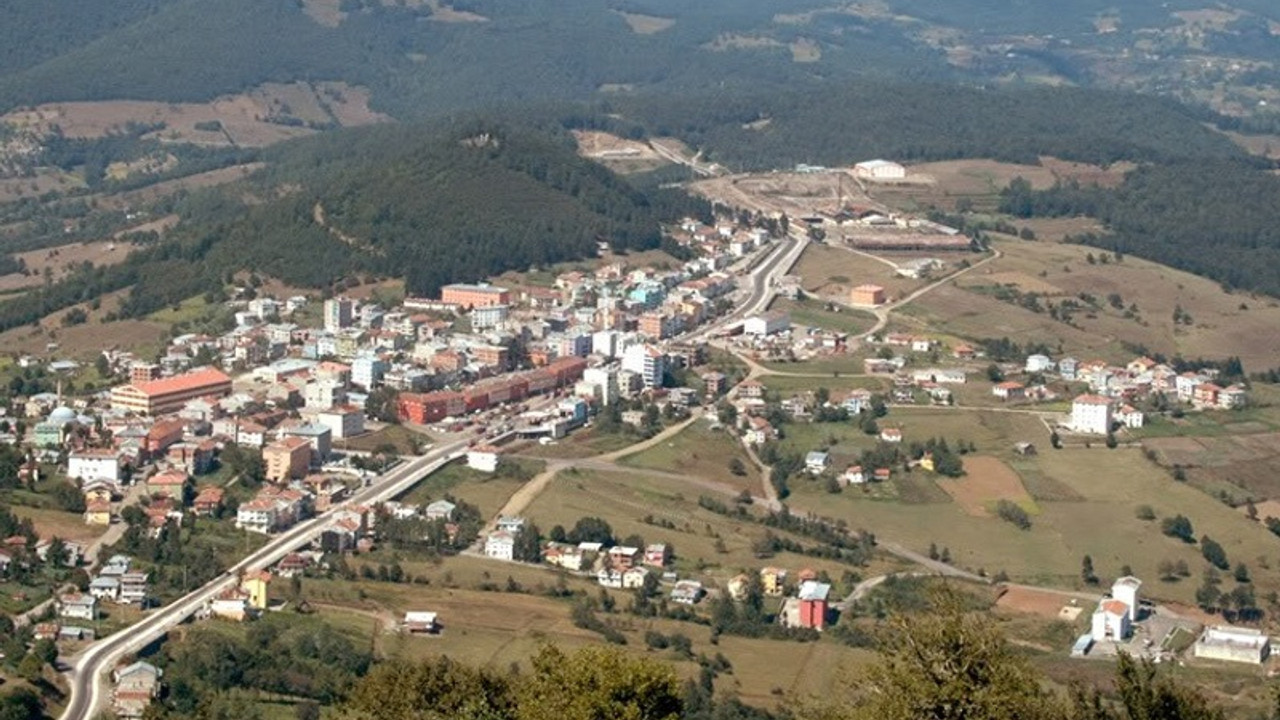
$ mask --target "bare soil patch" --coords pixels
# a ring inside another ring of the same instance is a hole
[[[625,160],[665,160],[646,143],[622,138],[605,132],[576,130],[571,132],[577,142],[580,155],[592,159]]]
[[[1071,606],[1071,599],[1060,594],[1026,587],[1018,587],[1008,586],[1003,588],[995,604],[999,608],[1016,612],[1032,614],[1051,619],[1059,619],[1062,608]]]
[[[58,343],[57,356],[81,359],[89,359],[108,348],[159,350],[169,327],[165,324],[151,321],[129,320],[103,324],[93,323],[67,327],[56,327],[50,316],[40,328],[25,326],[0,333],[0,345],[11,352],[36,355],[47,355],[49,343]]]
[[[987,456],[967,456],[964,460],[966,475],[955,479],[938,477],[937,483],[967,514],[977,517],[991,517],[989,506],[1000,500],[1010,500],[1026,508],[1035,507],[1034,501],[1027,492],[1016,472],[999,459]]]
[[[47,267],[55,281],[67,275],[71,269],[87,261],[97,266],[112,265],[123,261],[132,248],[129,244],[109,241],[86,243],[74,243],[62,246],[19,253],[14,256],[24,262],[29,271],[27,275],[16,273],[0,276],[0,293],[13,291],[41,285],[44,281],[44,272]]]
[[[997,193],[1014,179],[1020,177],[1030,182],[1035,189],[1046,189],[1052,187],[1056,180],[1054,173],[1046,167],[1008,163],[985,159],[934,162],[911,166],[911,173],[929,176],[934,180],[938,188],[949,193],[963,195],[984,195]]]
[[[1136,168],[1135,164],[1124,162],[1115,164],[1105,168],[1088,164],[1071,162],[1043,155],[1040,160],[1042,166],[1053,174],[1056,179],[1066,181],[1075,181],[1083,185],[1096,185],[1102,187],[1115,187],[1122,183],[1125,174]]]
[[[800,63],[809,63],[818,62],[822,56],[821,47],[815,42],[806,38],[800,38],[790,44],[793,62]]]

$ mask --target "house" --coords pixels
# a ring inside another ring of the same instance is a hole
[[[1222,409],[1233,409],[1244,407],[1248,401],[1248,394],[1246,389],[1239,385],[1233,385],[1219,391],[1217,406]]]
[[[765,595],[775,597],[784,595],[787,576],[787,570],[774,567],[764,567],[759,572],[763,590]]]
[[[437,500],[427,505],[425,509],[425,517],[429,520],[440,520],[451,521],[454,513],[457,507],[455,503],[445,500]]]
[[[1057,366],[1060,377],[1065,380],[1072,381],[1076,380],[1079,364],[1077,359],[1071,357],[1067,357],[1058,361]]]
[[[118,601],[122,604],[135,604],[145,606],[149,589],[148,585],[149,577],[147,573],[141,572],[128,572],[119,576],[119,588]]]
[[[743,331],[745,335],[766,336],[786,331],[790,328],[790,314],[782,311],[769,311],[764,313],[747,318],[743,323]]]
[[[109,502],[115,497],[121,493],[117,484],[104,480],[95,480],[82,484],[82,491],[87,504],[94,502]]]
[[[923,353],[930,352],[938,343],[933,339],[922,337],[914,337],[911,341],[910,348],[912,352]]]
[[[207,486],[200,489],[192,504],[192,511],[198,516],[214,516],[220,511],[223,505],[225,491],[222,487],[212,486]]]
[[[729,596],[732,600],[739,602],[746,598],[750,585],[750,578],[744,574],[739,574],[727,582],[726,589]]]
[[[694,605],[702,598],[705,593],[702,583],[698,581],[690,580],[681,580],[676,583],[670,594],[671,601],[678,604],[689,605]]]
[[[434,612],[418,611],[407,611],[404,616],[401,627],[406,632],[413,634],[434,634],[439,632],[438,614]]]
[[[60,596],[57,604],[58,616],[62,618],[86,620],[91,622],[97,619],[97,598],[88,594],[71,593]]]
[[[514,535],[523,530],[526,524],[525,518],[518,516],[500,516],[496,522],[496,528],[500,531],[508,532]]]
[[[265,478],[271,482],[285,482],[289,480],[302,478],[306,475],[311,464],[312,448],[307,440],[299,437],[287,437],[265,447],[262,452],[265,469]]]
[[[761,445],[770,441],[776,438],[776,431],[768,420],[760,417],[753,416],[748,418],[748,426],[743,438],[748,444],[757,445]]]
[[[551,565],[561,567],[571,571],[579,571],[583,568],[585,553],[579,547],[565,543],[549,542],[544,549],[543,556],[544,561]]]
[[[269,587],[272,577],[269,571],[262,570],[245,574],[241,579],[240,588],[247,596],[247,604],[249,608],[260,611],[269,608]]]
[[[112,693],[113,710],[118,718],[141,718],[153,700],[159,696],[163,671],[155,666],[145,662],[139,661],[118,670],[113,675],[115,686]]]
[[[830,457],[828,453],[821,451],[810,451],[805,458],[805,468],[807,472],[814,475],[818,475],[824,472],[830,466]]]
[[[838,480],[844,485],[859,485],[865,483],[866,479],[862,466],[858,465],[854,465],[848,467]]]
[[[232,587],[225,590],[219,594],[210,602],[209,609],[212,616],[237,622],[243,622],[249,615],[247,594],[238,588]]]
[[[110,525],[112,521],[112,504],[108,501],[97,500],[87,503],[86,510],[84,514],[85,522],[92,525]]]
[[[499,530],[489,534],[486,538],[484,549],[485,555],[491,558],[510,561],[514,559],[514,552],[515,536],[509,531]]]
[[[1260,665],[1270,656],[1270,636],[1258,629],[1227,626],[1211,626],[1206,628],[1193,647],[1193,656],[1197,658]]]
[[[626,546],[615,546],[608,549],[607,553],[608,563],[610,567],[621,570],[625,570],[630,568],[639,566],[643,557],[642,550],[638,548]]]
[[[615,568],[602,568],[596,573],[597,583],[604,587],[616,589],[621,589],[623,586],[623,579],[622,572]]]
[[[738,397],[753,399],[763,399],[765,387],[760,381],[754,379],[743,380],[738,386],[736,390]]]
[[[1125,427],[1134,429],[1144,427],[1145,415],[1139,410],[1130,405],[1124,405],[1114,416],[1115,421],[1120,423]]]
[[[855,176],[862,179],[881,180],[900,180],[906,177],[905,167],[897,163],[881,159],[877,159],[857,163],[854,167]]]
[[[1106,435],[1111,432],[1113,419],[1112,414],[1113,405],[1111,399],[1100,395],[1082,395],[1075,398],[1072,405],[1071,428],[1074,432],[1090,434]]]
[[[952,356],[957,359],[969,360],[975,358],[977,354],[975,349],[971,345],[965,344],[957,344],[952,351]]]
[[[481,445],[470,449],[467,454],[467,463],[468,467],[484,472],[491,473],[496,472],[499,458],[499,453],[494,447]]]
[[[147,490],[150,494],[173,498],[181,502],[184,496],[184,491],[189,479],[188,475],[182,471],[169,470],[152,475],[146,482]]]
[[[641,566],[635,566],[622,571],[621,576],[623,589],[638,589],[643,587],[646,579],[651,572],[648,568]]]
[[[648,544],[644,549],[643,564],[653,567],[661,568],[666,566],[670,559],[670,547],[664,543]]]
[[[901,443],[903,440],[903,434],[900,428],[883,428],[880,433],[879,437],[882,442],[893,443]]]
[[[891,476],[891,469],[887,468],[876,468],[873,473],[873,477],[876,482],[885,482],[889,480]]]
[[[1052,370],[1055,366],[1054,361],[1046,355],[1040,354],[1033,354],[1026,358],[1024,369],[1026,373],[1040,373]]]
[[[115,602],[118,598],[120,586],[120,582],[117,577],[107,576],[101,576],[92,580],[89,585],[89,592],[91,596],[100,600]]]
[[[828,608],[828,598],[831,588],[830,584],[809,580],[801,583],[798,595],[799,603],[799,626],[819,630],[824,630]]]
[[[1024,384],[1014,381],[1007,381],[996,384],[992,389],[992,395],[1004,401],[1019,400],[1025,397],[1026,390]]]

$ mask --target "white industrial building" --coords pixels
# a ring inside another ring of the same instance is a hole
[[[854,167],[855,176],[862,179],[883,180],[893,180],[904,179],[906,175],[905,167],[897,163],[881,159],[859,162]]]
[[[1096,395],[1082,395],[1075,398],[1072,405],[1071,428],[1074,432],[1090,434],[1107,435],[1111,430],[1113,419],[1113,401],[1109,398]]]
[[[743,324],[743,330],[746,335],[765,336],[788,330],[790,326],[790,318],[787,312],[771,311],[747,318]]]
[[[1228,626],[1212,626],[1206,628],[1204,632],[1193,646],[1193,656],[1196,658],[1255,664],[1261,664],[1269,657],[1270,647],[1270,639],[1268,635],[1257,629]]]

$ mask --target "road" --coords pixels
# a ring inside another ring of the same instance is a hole
[[[316,539],[329,524],[329,513],[304,522],[279,535],[272,537],[266,545],[246,557],[216,579],[175,602],[153,612],[141,621],[93,644],[72,659],[68,673],[71,696],[60,720],[89,720],[105,709],[109,693],[104,675],[126,655],[137,651],[158,639],[224,590],[235,585],[241,573],[268,567],[289,553]],[[337,507],[372,504],[390,499],[406,491],[428,474],[460,456],[470,440],[469,436],[433,448],[425,454],[391,469]]]

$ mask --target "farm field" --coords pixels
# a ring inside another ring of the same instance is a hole
[[[1026,532],[995,517],[976,517],[944,495],[945,502],[907,502],[879,500],[852,489],[834,497],[813,483],[793,482],[791,504],[797,510],[808,510],[839,518],[921,552],[931,544],[948,548],[957,565],[993,574],[1003,569],[1014,581],[1068,588],[1080,586],[1080,558],[1089,554],[1104,582],[1119,575],[1124,564],[1148,582],[1143,591],[1156,598],[1192,603],[1199,576],[1206,566],[1197,546],[1161,535],[1158,521],[1137,520],[1134,509],[1143,504],[1152,506],[1158,518],[1181,514],[1191,519],[1196,537],[1207,534],[1222,544],[1232,562],[1249,564],[1259,594],[1280,587],[1280,574],[1271,569],[1280,561],[1272,535],[1234,510],[1212,500],[1192,486],[1174,481],[1136,449],[1042,450],[1040,454],[1010,464],[1026,478],[1027,491],[1035,499],[1038,512],[1031,515],[1032,526]],[[1158,582],[1157,564],[1163,560],[1185,560],[1192,569],[1192,578],[1175,583]]]
[[[731,486],[736,489],[758,492],[760,484],[760,471],[753,463],[739,440],[724,430],[713,430],[706,423],[695,422],[677,435],[658,445],[635,454],[625,456],[618,461],[620,465],[638,468],[644,468],[682,474]],[[734,475],[729,466],[736,459],[745,470],[744,475]]]
[[[29,274],[13,273],[0,277],[0,293],[38,286],[44,283],[44,272],[48,269],[53,280],[59,280],[69,273],[70,269],[88,262],[96,266],[107,266],[122,262],[132,248],[130,244],[102,241],[87,243],[73,243],[52,248],[34,250],[15,254],[14,257],[24,262]]]
[[[956,479],[939,477],[935,481],[966,514],[976,517],[988,518],[994,515],[993,507],[998,501],[1007,500],[1015,503],[1030,513],[1038,513],[1039,509],[1016,473],[1007,465],[994,457],[969,455],[964,460],[966,475]]]

